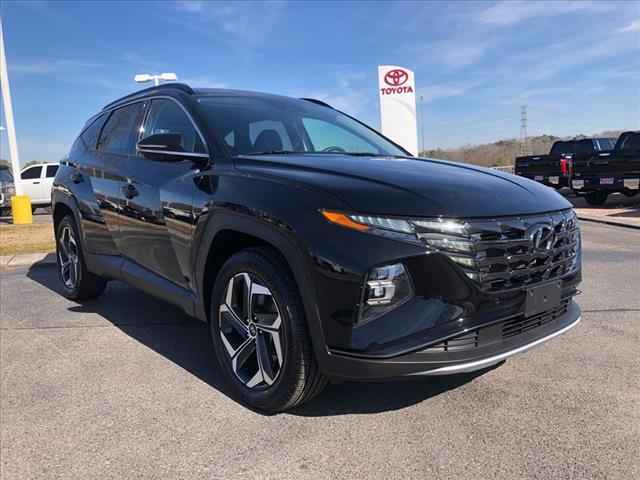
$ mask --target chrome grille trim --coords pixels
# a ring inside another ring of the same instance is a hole
[[[484,291],[492,293],[499,293],[536,285],[543,282],[564,277],[577,271],[579,264],[580,234],[576,216],[572,209],[547,214],[494,219],[492,220],[482,219],[448,220],[443,222],[447,231],[437,230],[437,222],[428,222],[416,221],[412,222],[418,236],[427,246],[446,255],[453,261]],[[453,221],[459,228],[450,227]]]

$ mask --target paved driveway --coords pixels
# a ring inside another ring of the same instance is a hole
[[[206,327],[175,309],[122,284],[113,282],[100,300],[82,305],[67,301],[59,293],[54,267],[42,266],[3,272],[0,287],[1,314],[0,477],[4,480],[18,479],[243,478],[344,478],[569,479],[640,479],[640,232],[586,223],[583,227],[584,249],[583,322],[569,333],[489,371],[478,374],[393,384],[333,384],[311,404],[286,414],[265,417],[246,409],[227,396],[215,368]]]

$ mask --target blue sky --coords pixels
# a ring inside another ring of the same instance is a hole
[[[431,148],[481,143],[519,136],[519,104],[529,105],[529,134],[568,135],[614,129],[640,128],[640,1],[529,2],[284,2],[255,3],[190,1],[100,2],[24,1],[2,0],[1,7],[21,161],[57,160],[65,154],[86,118],[110,101],[138,88],[132,79],[135,73],[172,71],[192,86],[237,88],[320,98],[378,128],[377,64],[398,64],[416,71],[418,95],[424,96],[425,146]],[[9,158],[5,132],[1,132],[0,157]]]

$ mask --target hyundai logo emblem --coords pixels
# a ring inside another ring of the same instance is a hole
[[[541,251],[547,251],[553,248],[555,241],[555,236],[553,228],[550,224],[535,224],[527,230],[527,236],[534,250]]]
[[[391,86],[400,86],[407,82],[409,77],[407,72],[401,69],[396,69],[388,71],[385,75],[384,78],[385,83]]]

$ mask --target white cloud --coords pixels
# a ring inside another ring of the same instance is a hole
[[[619,30],[620,32],[624,33],[628,33],[632,32],[636,33],[640,32],[640,19],[631,22],[630,24],[623,28]]]
[[[104,67],[104,64],[100,63],[80,60],[60,59],[61,60],[47,61],[38,61],[30,63],[19,63],[9,64],[9,69],[14,72],[27,74],[44,75],[58,73],[66,71],[76,70],[96,69]]]
[[[178,77],[178,82],[185,83],[189,85],[194,88],[216,88],[223,89],[230,88],[228,83],[219,81],[209,77]]]
[[[422,63],[430,63],[435,62],[454,69],[470,66],[479,62],[492,45],[491,41],[479,41],[473,42],[466,39],[462,40],[454,38],[450,40],[421,45],[413,49]]]
[[[503,0],[498,2],[481,12],[477,18],[479,22],[499,26],[505,26],[514,25],[527,20],[538,17],[545,17],[580,12],[589,12],[594,13],[612,10],[615,6],[605,2],[585,1],[563,1],[559,0],[551,1],[526,1],[522,0],[510,1]]]
[[[462,96],[478,84],[460,85],[453,85],[439,84],[437,85],[431,85],[417,88],[416,96],[419,100],[422,96],[424,103],[430,103],[436,100],[453,97]]]
[[[259,43],[269,34],[280,20],[283,14],[285,2],[278,0],[258,2],[241,2],[224,4],[220,3],[195,0],[188,1],[180,0],[176,2],[176,9],[183,12],[190,17],[188,26],[204,33],[210,33],[211,27],[233,37],[234,41],[247,45],[254,45]]]
[[[202,0],[177,0],[176,4],[179,10],[183,10],[188,12],[197,13],[202,11],[205,7],[205,2]]]

